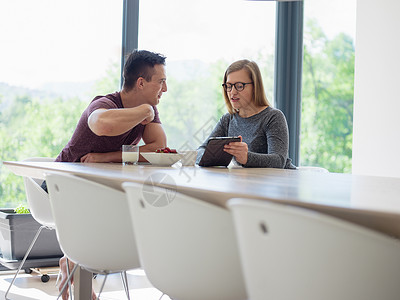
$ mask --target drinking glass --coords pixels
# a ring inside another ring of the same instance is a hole
[[[129,165],[138,164],[139,156],[139,146],[137,145],[123,145],[122,148],[122,163],[125,165]]]

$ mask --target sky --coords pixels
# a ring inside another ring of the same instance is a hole
[[[122,1],[112,0],[0,0],[0,82],[31,87],[35,88],[49,81],[88,81],[99,77],[105,71],[111,60],[119,59],[121,52]]]
[[[311,17],[316,19],[323,29],[328,38],[331,39],[340,32],[344,32],[346,33],[355,39],[356,19],[356,0],[304,0],[304,14],[307,19]]]
[[[121,53],[122,0],[0,0],[0,82],[32,88],[39,88],[49,82],[79,82],[92,81],[104,76],[111,62],[119,62]],[[231,60],[241,57],[255,55],[259,49],[269,52],[274,52],[275,16],[275,1],[211,0],[194,1],[188,0],[140,0],[139,47],[165,54],[170,61],[177,60],[194,59],[211,62],[222,57]],[[305,0],[305,16],[316,18],[329,38],[343,31],[354,37],[355,29],[355,10],[356,0]]]
[[[242,54],[251,53],[261,48],[268,48],[273,52],[273,47],[275,28],[275,2],[267,2],[235,0],[213,0],[191,1],[173,0],[167,1],[157,0],[141,1],[140,28],[139,42],[146,48],[159,48],[168,55],[168,60],[189,59],[194,57],[208,62],[215,61],[222,57],[231,59]]]

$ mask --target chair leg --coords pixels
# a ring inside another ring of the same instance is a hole
[[[11,288],[14,283],[17,276],[25,263],[26,260],[41,232],[43,228],[47,227],[43,225],[38,229],[36,234],[29,247],[21,263],[18,268],[17,272],[15,273],[14,277],[11,282],[5,294],[5,299],[9,299],[7,297],[9,292]]]
[[[159,300],[161,300],[165,294],[164,293],[160,296]]]
[[[67,280],[64,284],[57,298],[57,300],[58,300],[64,291],[68,284],[69,286],[71,279],[74,274],[76,270],[79,265],[77,264],[76,263],[71,273],[68,277]]]
[[[127,299],[130,300],[129,289],[127,275],[126,271],[122,271],[124,272],[121,272],[121,275],[124,288],[125,292],[127,296]]]
[[[177,300],[172,298],[171,297],[164,293],[163,293],[159,299],[160,300],[165,296],[169,297],[168,298],[168,299],[173,300]]]
[[[101,293],[104,287],[108,274],[105,274],[105,277],[102,284],[99,292],[96,298],[96,300],[99,300],[100,296]]]
[[[57,288],[59,280],[61,276],[61,267],[58,273],[55,285]]]
[[[60,269],[58,273],[55,285],[57,287],[62,273],[61,268],[60,266]],[[67,266],[66,264],[67,270],[67,278],[68,278],[70,274],[70,270],[68,260],[68,258],[66,258],[66,260]],[[69,284],[70,296],[71,300],[73,299],[72,294],[72,290],[71,286],[73,285]]]

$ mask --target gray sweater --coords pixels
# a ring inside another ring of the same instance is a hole
[[[236,113],[232,115],[228,113],[223,115],[213,130],[209,137],[242,136],[242,141],[248,145],[248,160],[244,167],[254,167],[277,168],[294,169],[296,168],[288,157],[288,150],[289,144],[288,129],[286,119],[283,113],[279,110],[271,107],[268,107],[257,114],[247,118],[242,118]],[[208,139],[198,148],[197,164],[199,162],[205,150]]]

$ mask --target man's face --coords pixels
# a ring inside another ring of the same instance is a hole
[[[164,65],[158,64],[160,65],[155,65],[154,68],[155,72],[150,82],[146,82],[145,85],[144,93],[145,93],[148,104],[153,105],[157,105],[163,93],[167,91],[166,76],[165,68]]]

